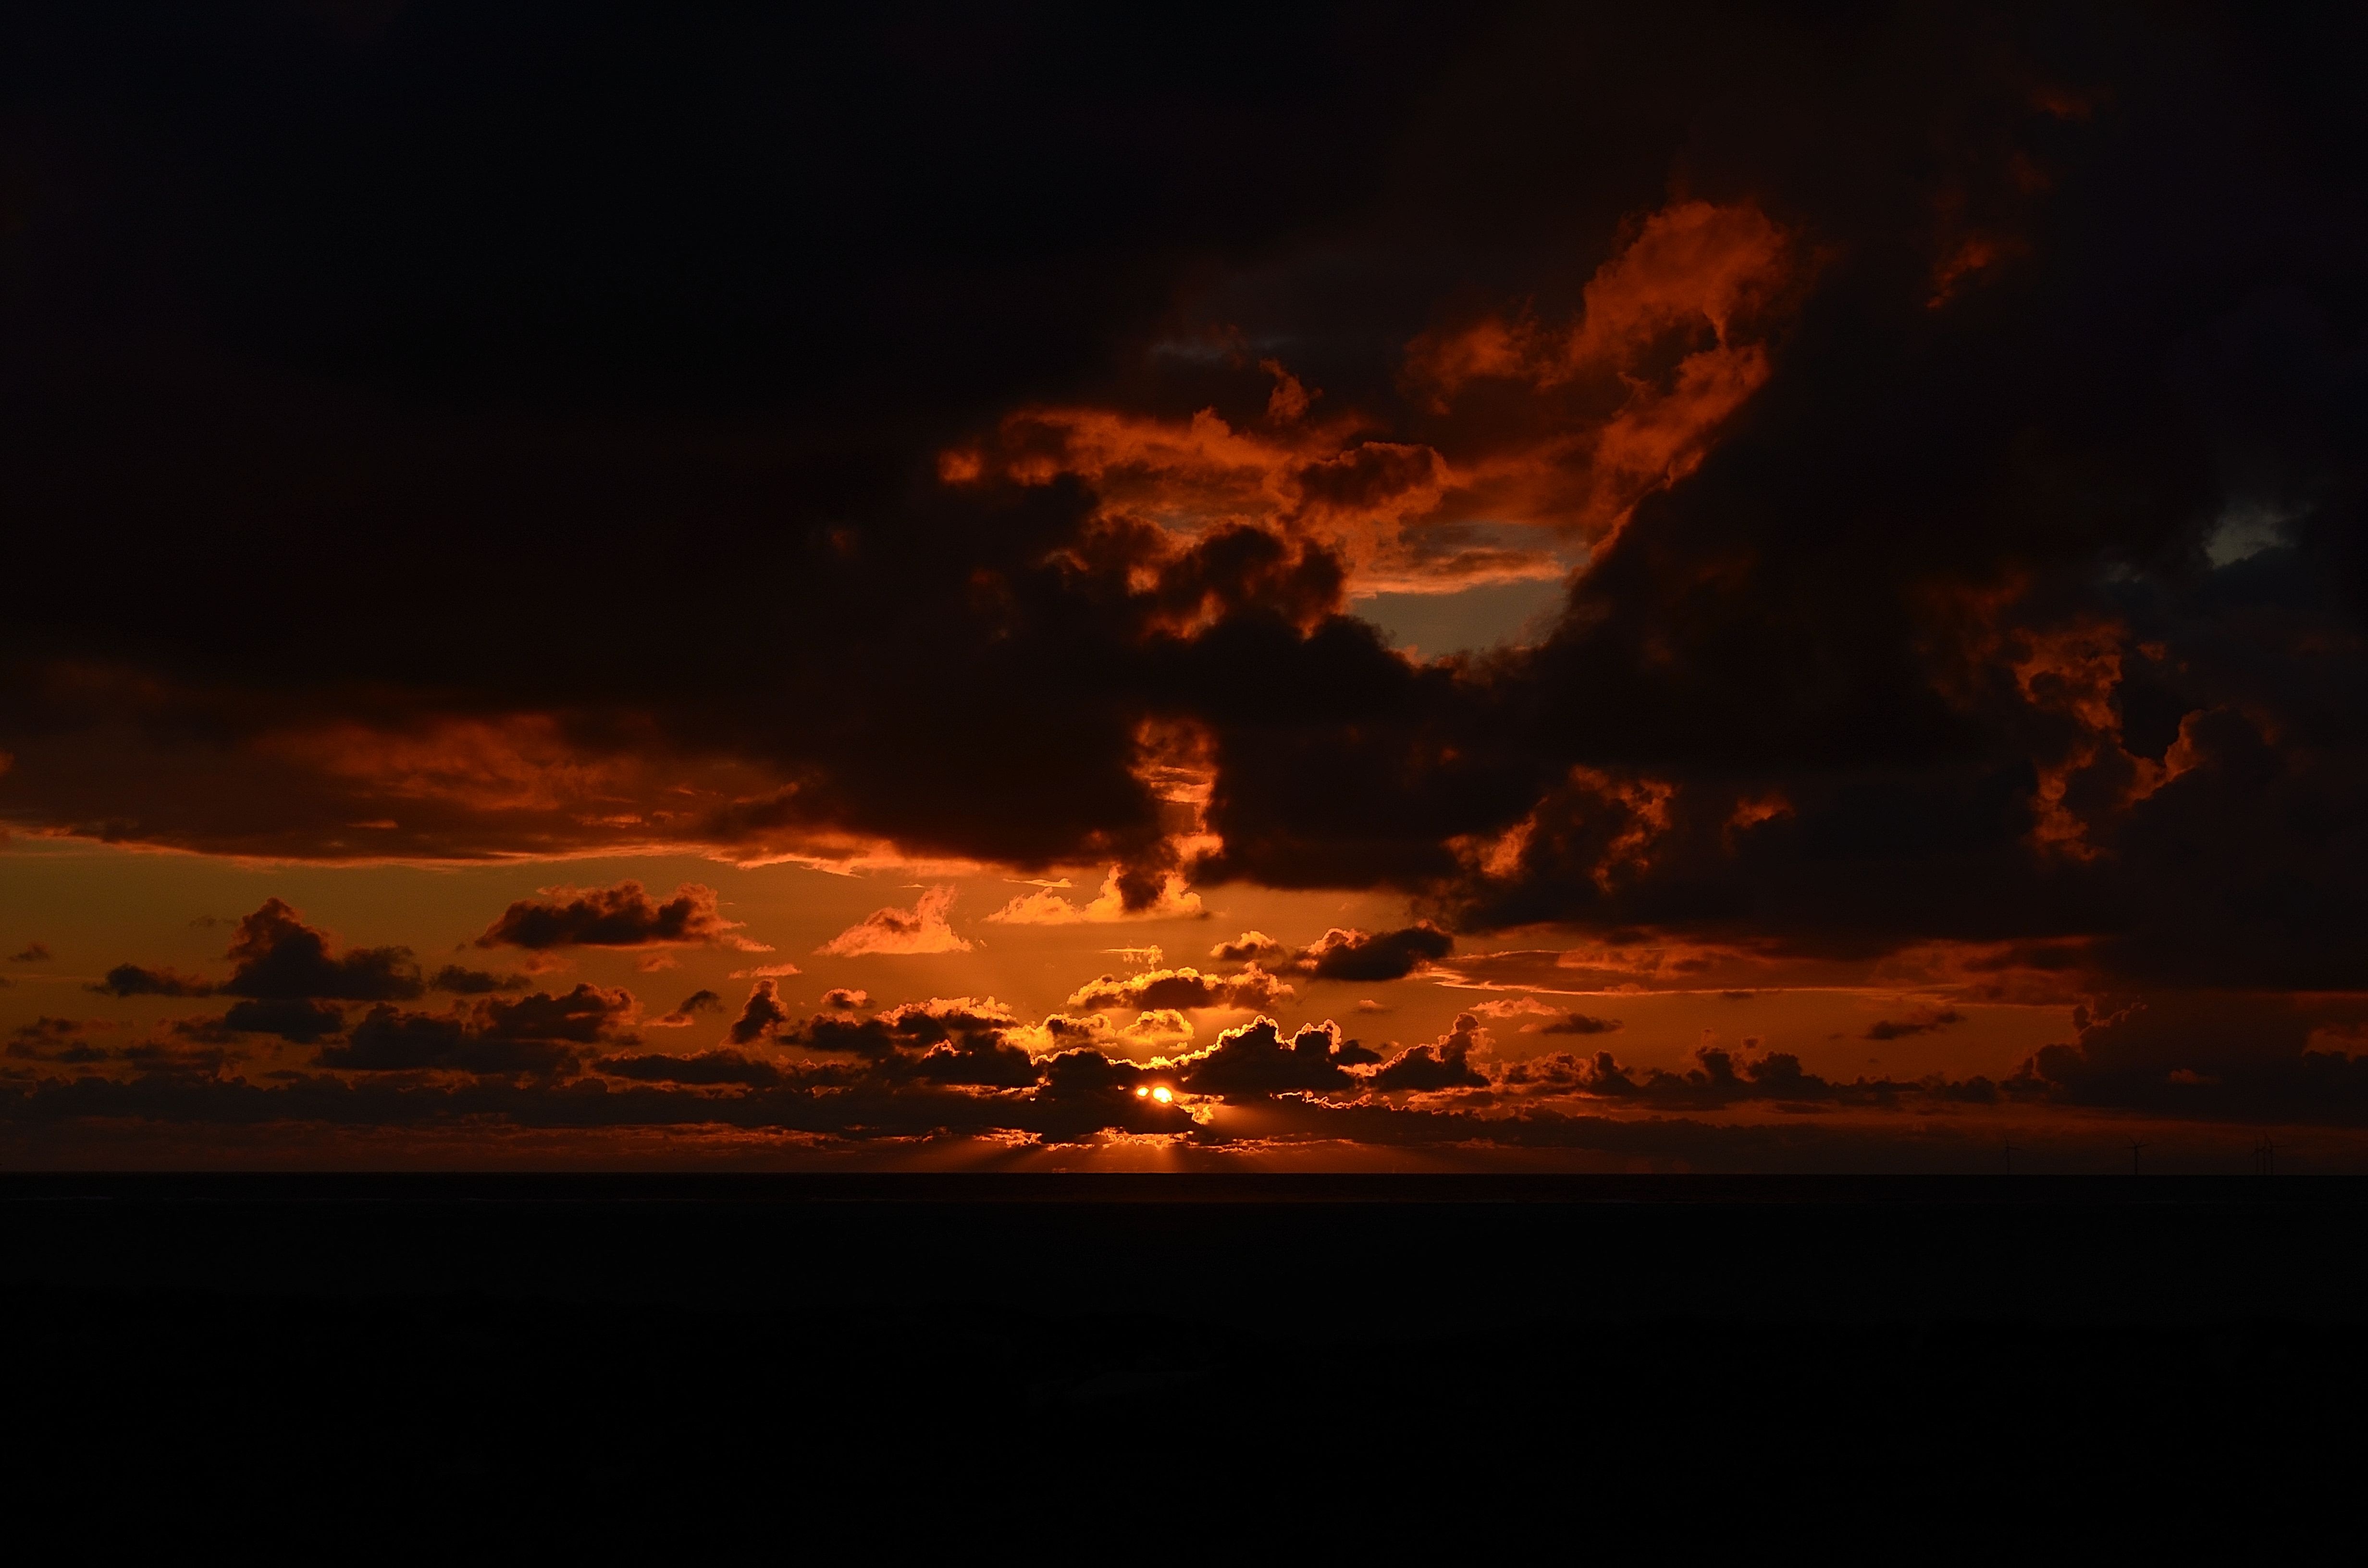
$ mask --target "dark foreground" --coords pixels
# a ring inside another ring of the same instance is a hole
[[[1633,1559],[1738,1531],[1823,1551],[1854,1540],[1908,1559],[2084,1542],[2103,1552],[2221,1539],[2249,1556],[2352,1512],[2368,1389],[2368,1186],[2334,1178],[1909,1179],[1238,1177],[156,1177],[0,1176],[0,1328],[9,1353],[5,1466],[17,1509],[71,1508],[96,1531],[300,1532],[324,1551],[409,1540],[586,1538],[664,1551],[727,1546],[888,1555],[920,1539],[1019,1539],[1049,1554],[1251,1554],[1383,1541],[1485,1554],[1543,1541]]]

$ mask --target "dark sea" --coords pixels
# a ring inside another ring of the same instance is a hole
[[[703,1558],[771,1548],[887,1557],[1016,1539],[1041,1552],[1163,1556],[1213,1539],[1230,1554],[1441,1552],[1488,1557],[1563,1546],[1619,1559],[1688,1556],[1743,1532],[1771,1550],[1854,1551],[1947,1524],[1916,1558],[2010,1546],[2298,1540],[2358,1490],[2368,1386],[2368,1183],[2347,1178],[1164,1176],[17,1176],[0,1177],[0,1343],[9,1347],[3,1472],[21,1506],[84,1506],[123,1533],[167,1527],[418,1548],[436,1540],[574,1541]]]

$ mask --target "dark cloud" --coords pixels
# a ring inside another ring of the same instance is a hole
[[[152,969],[125,962],[108,971],[100,982],[87,987],[94,992],[121,997],[150,995],[188,997],[210,995],[218,988],[211,983],[165,968]]]
[[[1436,1042],[1410,1046],[1375,1070],[1366,1080],[1372,1089],[1384,1093],[1401,1091],[1429,1092],[1489,1086],[1490,1079],[1469,1063],[1468,1056],[1484,1037],[1477,1018],[1470,1014],[1458,1015],[1451,1030]]]
[[[1286,1042],[1273,1021],[1261,1017],[1251,1024],[1224,1032],[1212,1049],[1178,1063],[1181,1086],[1194,1093],[1248,1099],[1290,1091],[1351,1091],[1362,1085],[1349,1069],[1379,1062],[1378,1055],[1355,1041],[1342,1040],[1336,1026],[1309,1024]]]
[[[1556,1054],[1490,1069],[1477,1019],[1465,1015],[1445,1037],[1379,1064],[1327,1025],[1286,1039],[1262,1020],[1180,1062],[1141,1067],[1086,1048],[1030,1058],[1011,1038],[1023,1026],[1006,1010],[960,998],[912,1005],[866,1019],[820,1017],[780,1030],[779,1043],[822,1053],[763,1058],[723,1048],[675,1058],[632,1050],[630,996],[583,986],[568,995],[467,1004],[438,1016],[379,1004],[343,1043],[316,1053],[324,1074],[282,1075],[271,1088],[223,1077],[224,1052],[145,1040],[101,1047],[74,1022],[49,1018],[15,1031],[6,1054],[49,1078],[0,1080],[0,1127],[23,1131],[74,1116],[141,1116],[244,1126],[274,1119],[331,1126],[431,1124],[463,1115],[522,1128],[719,1125],[849,1140],[1019,1133],[1056,1142],[1088,1140],[1107,1131],[1174,1134],[1217,1151],[1242,1134],[1198,1118],[1188,1102],[1202,1095],[1256,1106],[1256,1140],[1498,1149],[1585,1149],[1771,1169],[1829,1161],[1920,1169],[1922,1140],[1938,1136],[1962,1167],[1998,1131],[1932,1115],[2081,1105],[2208,1123],[2234,1119],[2368,1126],[2368,1086],[2348,1048],[2368,1027],[2357,1006],[2299,1009],[2285,998],[2204,996],[2201,1008],[2156,1008],[2135,1003],[2082,1017],[2079,1042],[2050,1049],[2011,1079],[1832,1080],[1808,1071],[1789,1052],[1703,1046],[1682,1071],[1626,1067],[1610,1054]],[[1781,1138],[1700,1119],[1747,1106],[1915,1114],[1824,1132],[1806,1125]],[[391,1074],[405,1088],[371,1087]]]
[[[305,925],[296,910],[276,897],[241,920],[226,955],[233,966],[230,980],[218,983],[172,971],[125,963],[111,969],[93,990],[118,996],[153,995],[190,997],[222,994],[264,1002],[318,1000],[406,1000],[421,995],[426,988],[409,948],[390,947],[334,952],[327,933]]]
[[[721,996],[712,990],[700,989],[683,999],[672,1011],[651,1021],[656,1027],[688,1027],[702,1013],[721,1010],[723,1005]]]
[[[1210,957],[1221,962],[1240,963],[1254,960],[1270,960],[1288,956],[1289,950],[1285,945],[1261,932],[1253,930],[1244,932],[1237,938],[1218,943],[1210,949]]]
[[[1334,928],[1301,953],[1296,964],[1320,981],[1378,982],[1399,979],[1447,955],[1453,946],[1452,937],[1427,922],[1398,930],[1370,934],[1359,930]]]
[[[235,1032],[268,1034],[299,1043],[313,1044],[341,1032],[345,1026],[344,1009],[330,1004],[297,998],[279,998],[268,1000],[245,1000],[233,1005],[221,1021],[222,1028]]]
[[[607,1058],[597,1064],[603,1074],[641,1082],[691,1085],[734,1085],[744,1087],[770,1087],[782,1082],[782,1073],[775,1066],[735,1051],[716,1050],[682,1057],[660,1055],[630,1055]]]
[[[1190,1011],[1216,1008],[1264,1009],[1294,994],[1292,987],[1253,963],[1234,975],[1206,974],[1190,967],[1152,971],[1126,977],[1106,975],[1080,988],[1068,998],[1068,1006],[1081,1009],[1106,1006]]]
[[[7,1059],[66,1065],[79,1065],[105,1061],[108,1053],[84,1038],[85,1025],[77,1021],[45,1015],[10,1030],[5,1051]]]
[[[699,884],[685,884],[665,902],[652,900],[640,882],[629,880],[609,888],[585,890],[555,889],[545,899],[516,901],[475,942],[481,948],[508,946],[535,949],[572,945],[616,947],[705,942],[725,937],[738,925],[719,916],[714,890]]]
[[[2076,1040],[2040,1050],[2013,1085],[2061,1104],[2142,1111],[2185,1118],[2360,1125],[2368,1120],[2368,1010],[2352,997],[2305,999],[2262,994],[2165,993],[2124,997],[2075,1009]]]
[[[426,988],[409,948],[355,949],[334,955],[327,934],[303,924],[296,910],[274,897],[241,921],[227,954],[234,965],[232,978],[220,988],[226,994],[261,1000],[321,999],[364,1001],[402,1000],[418,997]]]
[[[1620,1019],[1597,1017],[1572,1011],[1553,1017],[1534,1027],[1535,1032],[1550,1035],[1594,1035],[1618,1031],[1623,1027]]]
[[[820,999],[820,1005],[826,1010],[853,1011],[866,1007],[870,1001],[869,993],[863,990],[840,987],[827,990]]]
[[[29,941],[21,950],[9,956],[10,962],[26,963],[47,960],[51,957],[50,949],[40,941]]]
[[[324,1046],[315,1057],[321,1067],[364,1072],[442,1070],[496,1074],[547,1074],[573,1069],[584,1054],[582,1048],[625,1040],[620,1027],[634,1012],[635,1001],[630,994],[582,983],[561,996],[541,992],[513,1000],[487,999],[463,1005],[448,1013],[434,1015],[404,1011],[381,1003],[353,1027],[345,1043]]]
[[[1963,1021],[1963,1016],[1953,1009],[1941,1009],[1918,1017],[1902,1020],[1882,1019],[1870,1026],[1863,1038],[1872,1040],[1891,1040],[1937,1031]]]
[[[777,980],[763,977],[754,983],[740,1014],[730,1028],[728,1038],[734,1045],[746,1045],[769,1037],[790,1021],[790,1016],[780,1004]]]
[[[427,989],[462,995],[476,995],[525,989],[529,983],[527,977],[519,974],[500,974],[471,969],[456,964],[445,964],[427,982]]]

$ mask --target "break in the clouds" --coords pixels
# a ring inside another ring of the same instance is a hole
[[[1858,1044],[1970,1051],[1972,1005],[2089,1008],[2000,1102],[2209,1117],[2346,1105],[2344,999],[2368,991],[2368,323],[2357,23],[2340,11],[1927,8],[1830,15],[1480,4],[1350,28],[1319,18],[1164,28],[1151,50],[1116,17],[1013,16],[991,51],[908,16],[624,26],[592,11],[495,25],[430,4],[349,30],[303,9],[170,22],[61,8],[11,26],[0,133],[0,503],[18,597],[0,626],[0,853],[69,842],[349,869],[676,853],[884,874],[927,886],[848,927],[797,927],[833,962],[939,954],[984,967],[1121,923],[1210,919],[1211,971],[1058,984],[1113,1013],[1372,1002],[1441,978],[1586,995],[1680,978],[1748,991],[1782,964],[1857,967],[1846,983],[1931,1000],[1839,1025]],[[281,903],[251,915],[222,955],[70,945],[58,989],[143,1017],[214,997],[155,1060],[183,1070],[247,1036],[346,1062],[528,1062],[523,979],[336,941]],[[704,885],[567,887],[404,933],[418,950],[709,954],[755,945]],[[1795,1087],[1772,1045],[1716,1071],[1572,1058],[1567,1081]],[[1411,1094],[1479,1096],[1490,1055],[1416,1040],[1376,1066]],[[1414,598],[1471,635],[1413,652],[1359,609]],[[770,1059],[709,1060],[702,1094],[792,1092]],[[1140,1085],[1073,1064],[1062,1128]],[[1574,1000],[1505,1036],[1599,1033],[1604,1005]],[[1268,894],[1389,906],[1284,928]],[[105,594],[39,590],[87,578],[91,540],[108,541]],[[956,928],[951,878],[998,881]],[[947,1067],[1004,1094],[997,1056]],[[358,562],[321,540],[400,540]]]

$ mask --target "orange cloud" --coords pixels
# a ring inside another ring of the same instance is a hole
[[[1277,359],[1261,362],[1276,381],[1262,426],[1239,429],[1210,407],[1181,420],[1097,407],[1031,407],[1009,415],[988,442],[943,453],[940,477],[966,484],[988,472],[1028,485],[1080,478],[1097,493],[1105,523],[1151,524],[1182,542],[1245,525],[1322,545],[1347,562],[1350,592],[1442,592],[1483,583],[1560,576],[1575,564],[1576,551],[1614,531],[1640,498],[1692,471],[1723,425],[1770,374],[1765,334],[1805,270],[1793,238],[1752,205],[1679,201],[1647,217],[1583,286],[1581,312],[1565,324],[1491,315],[1409,346],[1405,379],[1437,426],[1392,434],[1370,413],[1308,418],[1314,397]]]
[[[1128,909],[1123,897],[1120,867],[1111,867],[1095,898],[1080,905],[1048,887],[1012,900],[985,918],[992,922],[1018,925],[1060,926],[1148,919],[1202,918],[1206,914],[1199,895],[1186,888],[1181,875],[1172,872],[1161,881],[1156,899],[1143,907]]]
[[[1067,1006],[1079,1009],[1110,1006],[1190,1011],[1223,1008],[1263,1009],[1295,994],[1293,988],[1252,963],[1235,975],[1205,974],[1189,966],[1123,977],[1105,975],[1080,988],[1068,998]]]
[[[971,951],[974,945],[953,931],[947,917],[956,893],[950,884],[928,888],[911,910],[888,907],[878,909],[815,950],[832,956],[904,956]]]

